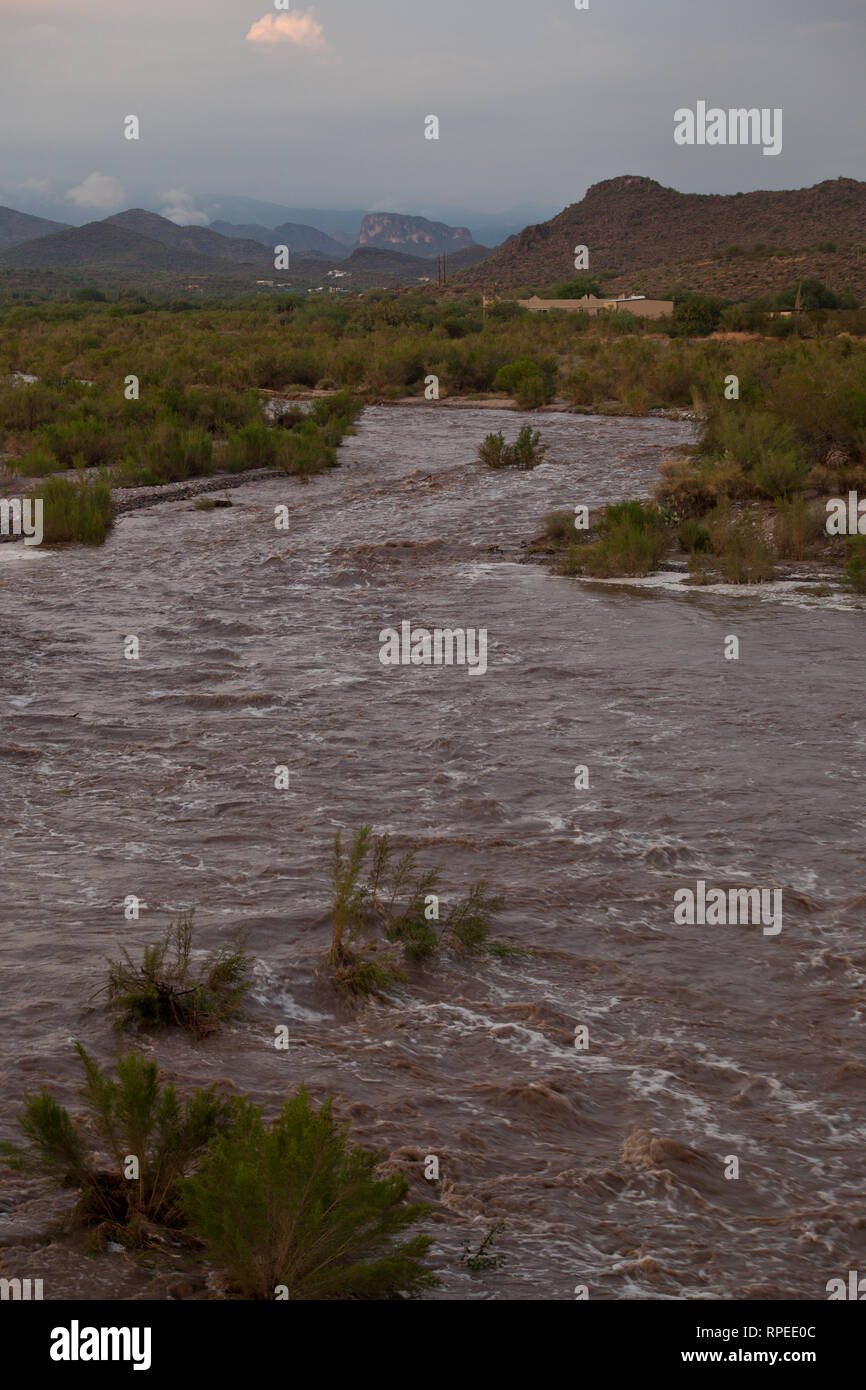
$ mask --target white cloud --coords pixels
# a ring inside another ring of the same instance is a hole
[[[40,194],[48,194],[50,186],[46,179],[32,175],[21,182],[12,186],[18,191]]]
[[[193,196],[184,189],[172,189],[165,192],[163,196],[166,205],[161,208],[161,215],[180,226],[207,226],[209,222],[208,215],[195,209]]]
[[[101,211],[110,212],[122,206],[125,197],[123,188],[119,181],[112,176],[106,176],[94,171],[78,185],[67,192],[66,199],[79,207],[96,209]]]
[[[289,43],[306,50],[324,52],[329,48],[323,34],[323,27],[316,21],[312,10],[266,15],[252,26],[246,36],[247,41],[254,43],[267,44]]]

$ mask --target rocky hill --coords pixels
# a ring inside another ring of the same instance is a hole
[[[866,183],[840,177],[805,189],[722,195],[684,194],[643,177],[625,176],[596,184],[576,203],[545,223],[527,227],[479,265],[463,273],[460,283],[499,292],[522,286],[543,286],[574,278],[574,247],[585,244],[589,249],[589,274],[594,277],[605,271],[629,281],[637,275],[642,293],[660,293],[682,280],[699,262],[713,260],[712,289],[719,294],[748,297],[760,291],[760,279],[746,253],[774,260],[781,271],[779,251],[804,252],[809,247],[840,258],[838,268],[853,289],[863,281],[866,240]],[[800,267],[797,273],[817,274],[817,269]],[[698,271],[695,288],[703,287]]]
[[[474,244],[471,233],[467,227],[451,227],[443,223],[430,221],[424,218],[392,213],[372,213],[365,216],[361,226],[359,241],[361,247],[367,246],[401,252],[420,257],[432,257],[442,253],[455,252]]]
[[[64,229],[68,224],[26,214],[7,207],[0,207],[0,249],[5,249],[32,239],[43,237]]]
[[[209,228],[194,226],[180,226],[157,214],[136,207],[104,219],[106,223],[154,240],[167,247],[240,264],[263,266],[273,261],[273,253],[269,254],[258,241],[228,238]]]
[[[161,271],[194,271],[202,274],[230,269],[224,260],[203,255],[196,251],[167,245],[160,241],[107,221],[97,221],[25,242],[0,252],[0,267],[31,267],[49,271],[72,269],[82,267],[103,269],[123,267],[138,270]]]
[[[314,227],[290,222],[279,224],[272,229],[260,224],[234,224],[223,221],[215,221],[211,226],[211,230],[227,238],[239,238],[254,241],[269,248],[273,256],[273,247],[280,244],[287,245],[294,255],[314,255],[323,259],[338,260],[349,254],[347,247],[332,237]]]

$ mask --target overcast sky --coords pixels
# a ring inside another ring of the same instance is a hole
[[[274,0],[0,0],[0,203],[80,222],[141,203],[182,219],[202,194],[237,194],[295,206],[356,207],[445,216],[458,208],[493,214],[522,204],[552,212],[581,197],[590,183],[625,173],[647,175],[684,191],[715,192],[803,186],[840,175],[866,179],[866,3],[854,0],[590,0],[587,12],[568,0],[326,0],[278,11]],[[676,146],[673,112],[701,100],[712,106],[784,109],[782,154],[767,158],[760,148]],[[122,121],[131,113],[140,117],[140,141],[125,140]],[[439,141],[423,136],[427,115],[440,119]]]

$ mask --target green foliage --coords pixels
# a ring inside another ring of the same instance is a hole
[[[470,1253],[468,1241],[464,1242],[463,1251],[460,1261],[474,1272],[501,1267],[507,1262],[507,1257],[503,1254],[493,1254],[489,1252],[489,1248],[497,1234],[505,1228],[505,1221],[499,1221],[488,1232],[480,1244],[477,1252]]]
[[[487,435],[478,449],[478,459],[492,468],[513,468],[523,471],[527,471],[541,464],[549,446],[542,442],[540,432],[532,430],[531,425],[523,424],[513,445],[506,444],[504,435],[501,431]]]
[[[825,538],[825,514],[798,495],[789,501],[780,501],[777,505],[774,538],[776,554],[781,558],[799,561],[804,559],[815,542]]]
[[[217,1133],[227,1125],[232,1105],[210,1089],[196,1092],[182,1103],[172,1085],[159,1082],[158,1064],[131,1051],[124,1057],[118,1054],[114,1078],[101,1071],[79,1042],[74,1045],[84,1070],[85,1083],[80,1092],[85,1104],[86,1120],[73,1119],[46,1089],[25,1096],[19,1125],[27,1143],[24,1148],[3,1144],[0,1151],[10,1166],[50,1178],[64,1188],[77,1189],[79,1195],[72,1219],[132,1244],[146,1240],[148,1222],[174,1226],[182,1221],[178,1185]],[[138,1160],[138,1177],[128,1177],[130,1159]],[[113,1165],[108,1171],[101,1165],[101,1154],[108,1154]]]
[[[573,541],[575,537],[575,518],[573,513],[564,509],[549,512],[544,518],[544,535],[555,544],[561,544]]]
[[[200,1037],[213,1031],[236,1014],[251,985],[252,957],[245,953],[243,932],[236,933],[231,945],[218,948],[211,952],[194,968],[192,963],[194,912],[180,914],[176,923],[172,923],[161,941],[145,947],[141,963],[134,962],[125,947],[121,949],[120,959],[109,962],[108,996],[110,1009],[118,1014],[120,1026],[137,1025],[150,1028],[179,1026]]]
[[[503,897],[490,892],[484,880],[471,886],[466,896],[451,905],[441,923],[428,899],[435,895],[438,904],[442,867],[420,868],[415,847],[397,856],[389,834],[374,837],[370,826],[363,826],[354,834],[348,854],[343,851],[341,831],[336,833],[331,868],[332,890],[332,942],[326,961],[338,989],[356,998],[372,994],[387,998],[388,989],[407,976],[397,968],[394,948],[399,946],[406,961],[417,963],[430,959],[442,948],[462,954],[494,949],[490,936],[494,919],[503,906]]]
[[[708,520],[711,549],[715,558],[715,566],[728,583],[755,583],[772,579],[774,572],[774,560],[772,548],[764,532],[762,517],[747,511],[735,515],[727,504],[720,504]]]
[[[46,542],[55,543],[74,541],[92,545],[103,543],[113,523],[114,512],[109,483],[103,478],[92,480],[83,477],[72,481],[59,477],[47,477],[35,495],[43,501],[43,537]]]
[[[535,358],[524,357],[498,369],[493,382],[494,389],[515,397],[518,408],[524,410],[534,409],[551,402],[554,398],[558,371],[555,359],[551,357]]]
[[[261,1109],[247,1100],[236,1103],[232,1128],[214,1141],[198,1172],[183,1184],[184,1207],[191,1227],[205,1244],[212,1259],[227,1268],[237,1297],[249,1299],[273,1299],[278,1290],[291,1300],[379,1300],[413,1296],[440,1282],[422,1263],[432,1241],[422,1234],[402,1239],[429,1209],[405,1202],[408,1185],[403,1175],[375,1176],[382,1156],[350,1143],[333,1118],[330,1099],[315,1111],[303,1087],[269,1128],[264,1123]]]
[[[633,499],[606,507],[597,525],[598,539],[579,548],[579,557],[572,556],[576,563],[589,575],[600,578],[619,576],[642,576],[655,569],[669,547],[670,539],[663,514],[655,507]]]
[[[587,276],[577,276],[573,280],[557,284],[543,294],[540,298],[559,299],[580,299],[587,295],[594,296],[598,299],[604,297],[598,281]]]
[[[866,537],[858,535],[846,537],[846,557],[844,571],[847,582],[859,593],[866,593]]]
[[[857,308],[856,297],[852,304],[848,295],[840,296],[833,292],[817,278],[809,277],[788,287],[776,296],[775,306],[782,310],[792,310],[795,306],[799,293],[800,301],[799,307],[804,311],[811,311],[825,309]]]
[[[707,529],[691,518],[682,523],[678,532],[678,540],[682,549],[690,553],[697,551],[707,551],[710,547],[710,537]]]
[[[726,305],[726,301],[715,297],[694,295],[683,295],[675,299],[671,332],[676,335],[693,337],[709,335],[717,328]]]

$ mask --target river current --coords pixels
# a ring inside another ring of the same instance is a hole
[[[105,959],[123,943],[136,955],[184,908],[195,906],[201,946],[212,947],[245,925],[256,964],[254,993],[241,1023],[199,1044],[174,1035],[142,1040],[180,1087],[226,1080],[273,1110],[302,1082],[409,1178],[414,1196],[431,1202],[438,1298],[571,1300],[582,1286],[591,1298],[824,1299],[827,1281],[866,1267],[864,1008],[866,1004],[866,671],[862,602],[777,586],[748,590],[573,581],[523,559],[546,511],[648,492],[661,462],[692,436],[688,422],[532,415],[551,451],[530,474],[490,471],[473,459],[485,432],[501,428],[512,438],[524,418],[511,412],[430,406],[368,408],[336,469],[306,484],[277,476],[233,491],[233,507],[204,512],[181,500],[121,516],[103,549],[0,546],[2,931],[0,1137],[13,1138],[20,1093],[49,1081],[70,1105],[80,1081],[71,1038],[107,1062],[118,1045],[104,1007]],[[334,834],[368,823],[444,866],[443,899],[483,877],[506,898],[496,935],[531,954],[514,958],[456,959],[414,969],[391,1003],[349,1007],[317,970],[329,940],[329,861]],[[381,664],[379,631],[407,620],[416,626],[486,629],[488,670]],[[677,925],[673,893],[697,884],[782,889],[783,930],[770,936],[757,924]],[[459,1258],[501,1220],[502,1269],[473,1275]],[[7,1182],[0,1231],[21,1193]],[[439,1182],[424,1180],[425,1156],[439,1157]],[[143,903],[138,922],[122,912],[129,894]],[[724,659],[728,636],[739,637],[740,660]],[[289,506],[288,530],[275,528],[275,506]],[[274,767],[289,768],[288,790],[275,789]],[[278,1026],[289,1025],[288,1051],[273,1046]],[[129,635],[139,638],[139,660],[123,656]]]

